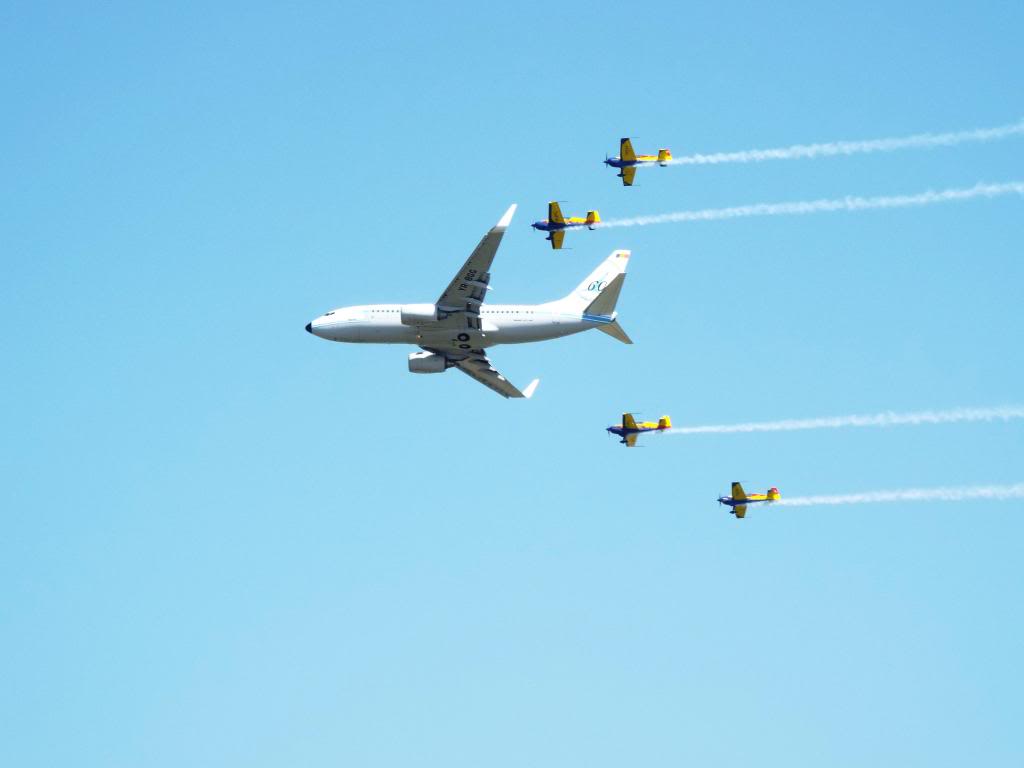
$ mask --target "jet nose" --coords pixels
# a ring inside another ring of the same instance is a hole
[[[312,334],[313,332],[311,323],[307,323],[305,326],[305,329],[307,332]]]

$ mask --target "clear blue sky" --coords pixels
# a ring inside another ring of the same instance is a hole
[[[1024,141],[800,162],[640,171],[638,187],[625,190],[600,162],[623,134],[679,154],[1000,125],[1024,116],[1024,7],[1017,3],[661,4],[364,6],[246,3],[199,5],[7,3],[0,26],[0,241],[3,250],[0,595],[0,763],[12,766],[786,766],[1019,766],[1024,760],[1019,502],[755,510],[739,525],[713,502],[733,478],[793,495],[1024,480],[1024,426],[995,424],[739,436],[650,437],[645,450],[625,451],[602,433],[625,408],[700,423],[1022,402],[1024,203],[1017,197],[908,210],[745,220],[573,233],[559,253],[528,228],[550,198],[609,217],[765,201],[896,193],[1024,178]],[[542,377],[533,401],[505,401],[461,375],[408,375],[405,348],[331,345],[302,331],[308,319],[341,304],[433,300],[483,233],[513,201],[521,206],[494,265],[494,302],[540,301],[562,295],[617,246],[635,252],[619,308],[632,348],[597,333],[493,353],[502,371],[519,384]]]

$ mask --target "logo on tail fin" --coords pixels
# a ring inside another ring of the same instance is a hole
[[[613,252],[603,261],[577,286],[573,292],[560,301],[568,306],[573,311],[583,311],[605,292],[616,276],[626,272],[629,259],[630,252],[626,250],[618,250]],[[599,297],[594,297],[596,292]]]

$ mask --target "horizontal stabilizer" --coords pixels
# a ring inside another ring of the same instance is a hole
[[[610,323],[602,324],[597,326],[599,330],[626,344],[632,344],[633,342],[619,324],[617,320]]]
[[[625,272],[620,272],[613,277],[600,291],[597,297],[585,308],[584,313],[590,315],[611,316],[615,309],[616,304],[624,282],[625,276]]]

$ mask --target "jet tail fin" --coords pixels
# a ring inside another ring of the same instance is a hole
[[[658,429],[667,429],[671,428],[671,420],[669,416],[665,415],[660,418],[658,424]]]
[[[586,218],[585,222],[588,226],[596,224],[600,222],[600,216],[598,210],[592,210],[587,212]]]
[[[663,166],[672,160],[672,155],[670,150],[666,148],[662,148],[664,149],[659,149],[657,162]]]
[[[615,275],[624,274],[630,259],[630,251],[612,251],[610,255],[603,261],[567,296],[559,301],[572,311],[579,312],[586,310],[590,311],[595,300],[607,289]],[[609,314],[616,306],[613,301],[607,309]],[[616,291],[615,298],[619,296]]]

